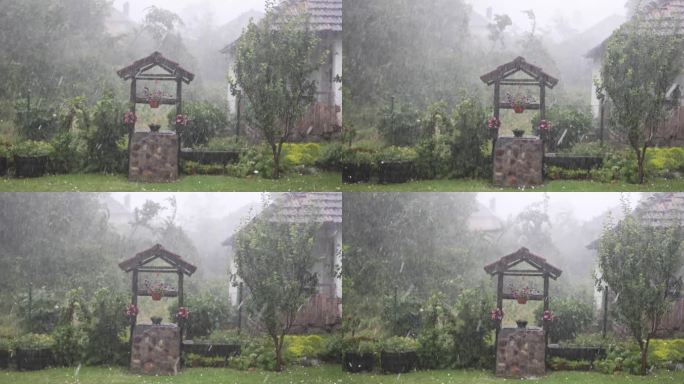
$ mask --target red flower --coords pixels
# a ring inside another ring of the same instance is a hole
[[[541,121],[539,125],[539,130],[541,131],[545,131],[550,129],[551,127],[551,123],[546,120],[541,120]]]
[[[131,112],[126,112],[124,115],[124,124],[129,125],[134,125],[137,121],[137,117],[135,113]]]
[[[125,313],[127,317],[131,318],[135,317],[139,314],[139,310],[137,306],[135,304],[131,304],[125,309]]]
[[[504,312],[503,311],[501,308],[497,308],[493,310],[492,310],[490,314],[491,320],[494,321],[502,321],[504,316]]]
[[[501,124],[501,120],[494,116],[492,116],[487,122],[487,127],[490,129],[496,129],[500,128]]]
[[[542,321],[547,322],[552,322],[554,319],[555,318],[552,311],[548,310],[545,310],[543,314]]]
[[[176,116],[175,124],[178,125],[183,126],[187,125],[188,120],[187,116],[180,114]]]
[[[176,315],[178,319],[187,319],[189,315],[189,310],[185,307],[179,307]]]

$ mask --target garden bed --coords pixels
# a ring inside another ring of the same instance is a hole
[[[9,350],[0,350],[0,369],[7,369],[9,366],[11,354]]]
[[[15,175],[19,178],[34,178],[43,176],[46,172],[47,166],[49,160],[49,156],[39,156],[35,157],[23,156],[15,156],[15,166],[16,170]]]
[[[381,368],[384,373],[405,373],[410,372],[416,369],[418,360],[416,352],[383,352],[381,354]]]
[[[366,183],[370,182],[372,170],[372,166],[369,164],[342,164],[342,176],[343,182],[349,184]]]
[[[546,167],[557,167],[565,169],[575,169],[588,170],[600,168],[603,166],[604,157],[594,156],[585,156],[553,153],[545,154],[544,160]]]
[[[8,166],[8,159],[5,157],[0,157],[0,176],[4,176],[7,174]]]
[[[183,353],[191,353],[206,357],[223,357],[227,358],[241,355],[241,346],[237,344],[228,344],[206,343],[195,343],[191,341],[183,341]]]
[[[52,349],[27,349],[17,348],[15,355],[17,370],[23,371],[40,370],[47,368],[53,365],[54,357]]]
[[[381,162],[378,166],[379,183],[384,184],[401,184],[410,181],[414,175],[414,162]]]
[[[190,161],[197,163],[206,165],[211,164],[218,164],[225,165],[239,162],[240,154],[242,154],[238,151],[201,151],[183,150],[181,153],[181,160]]]
[[[547,355],[549,359],[555,357],[573,361],[581,361],[583,360],[593,362],[596,360],[605,359],[606,357],[606,350],[601,347],[573,347],[553,346],[549,346],[547,350]]]
[[[375,355],[372,353],[366,353],[362,354],[349,352],[345,352],[343,358],[343,369],[348,372],[354,373],[367,372],[372,372],[375,367]]]

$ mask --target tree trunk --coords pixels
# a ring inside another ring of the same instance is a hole
[[[283,370],[282,344],[280,341],[278,336],[274,336],[273,339],[276,355],[276,362],[275,371],[278,372],[282,372]]]
[[[641,349],[641,372],[642,376],[647,374],[648,364],[648,352],[650,339],[647,339],[645,344],[642,344]]]
[[[638,171],[638,178],[639,184],[643,184],[645,180],[645,176],[644,165],[646,155],[645,151],[637,151]]]
[[[274,146],[272,147],[274,164],[273,166],[272,177],[277,180],[280,176],[279,168],[280,158],[280,154],[276,147]]]

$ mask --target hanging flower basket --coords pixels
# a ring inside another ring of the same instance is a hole
[[[517,114],[522,114],[525,110],[525,106],[521,105],[515,105],[513,108],[514,112]]]
[[[149,106],[154,109],[155,109],[159,108],[160,104],[160,100],[152,99],[151,98],[148,102]]]
[[[516,114],[520,114],[524,112],[527,106],[530,102],[530,98],[527,96],[519,94],[514,96],[507,92],[507,98],[510,105]]]
[[[530,288],[525,287],[520,290],[514,290],[513,292],[513,296],[519,304],[524,305],[526,304],[529,298],[531,292]]]
[[[149,281],[145,281],[145,286],[147,290],[153,301],[160,301],[164,295],[165,292],[167,288],[165,284],[161,282],[156,283],[152,285]]]

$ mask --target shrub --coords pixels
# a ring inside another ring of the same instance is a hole
[[[60,123],[55,109],[46,109],[39,106],[32,105],[30,112],[28,110],[27,105],[25,100],[17,101],[16,110],[20,112],[16,114],[15,124],[19,129],[20,136],[25,140],[44,141],[50,140],[60,129]]]
[[[395,303],[395,297],[386,296],[383,303],[383,310],[382,318],[390,334],[394,336],[398,336],[415,335],[420,328],[420,317],[421,303],[410,297],[403,299],[397,299]]]
[[[214,330],[231,324],[231,317],[230,300],[224,292],[218,289],[204,292],[198,295],[194,295],[188,298],[184,304],[189,309],[189,315],[186,324],[186,339],[192,339],[209,336]],[[174,319],[178,309],[177,304],[173,303],[169,308],[170,317]]]
[[[96,292],[90,305],[92,309],[91,320],[85,327],[85,331],[87,338],[87,343],[85,347],[86,362],[93,365],[102,364],[124,364],[127,360],[128,353],[127,344],[121,339],[130,323],[124,312],[124,308],[129,304],[125,295],[113,291],[105,287]]]
[[[340,334],[335,334],[326,339],[324,348],[320,356],[323,361],[334,363],[340,363],[343,350],[343,336]]]
[[[224,175],[230,173],[227,167],[220,164],[201,164],[196,162],[188,161],[183,161],[181,167],[185,175]],[[244,177],[242,174],[240,177]]]
[[[454,353],[455,359],[454,363],[455,367],[483,368],[493,364],[494,355],[490,347],[493,325],[490,319],[490,311],[495,305],[494,297],[483,289],[466,289],[459,296],[455,307],[456,315],[452,319],[448,332],[453,339]]]
[[[552,343],[557,343],[564,340],[571,340],[584,331],[592,322],[594,313],[592,305],[573,298],[562,298],[564,299],[552,298],[549,305],[554,314],[554,319],[549,330],[549,337]],[[542,325],[543,307],[539,306],[535,311],[535,315],[538,325]]]
[[[123,137],[128,133],[123,121],[124,108],[122,104],[114,100],[110,93],[106,93],[97,103],[93,111],[92,120],[92,125],[85,134],[87,170],[91,171],[111,173],[122,171],[127,161],[127,155],[126,151],[122,151],[119,144]]]
[[[449,366],[453,349],[453,339],[447,333],[443,324],[450,321],[451,315],[445,308],[442,302],[442,296],[435,293],[427,302],[424,306],[423,317],[419,335],[418,337],[419,347],[417,351],[420,367],[426,369],[445,368]]]
[[[417,158],[415,164],[417,176],[422,179],[428,179],[442,178],[448,176],[449,172],[449,166],[451,155],[450,145],[444,139],[426,138],[419,142],[416,148]]]
[[[54,152],[54,148],[50,143],[42,141],[37,141],[27,140],[14,145],[12,148],[13,155],[24,157],[36,157],[51,156]]]
[[[52,143],[54,150],[51,157],[50,167],[50,171],[54,173],[70,173],[77,172],[83,168],[83,163],[85,155],[85,150],[83,144],[76,135],[74,135],[68,132],[63,132],[58,134],[53,138]]]
[[[55,341],[55,345],[54,349],[57,363],[64,366],[72,366],[82,362],[84,355],[87,339],[85,334],[81,328],[69,324],[67,325],[61,325],[55,328],[53,334]]]
[[[674,147],[670,148],[651,148],[647,151],[646,160],[646,171],[650,176],[663,177],[672,177],[677,173],[684,172],[684,148],[678,147]]]
[[[576,144],[588,133],[593,129],[593,117],[589,114],[572,107],[560,106],[553,106],[547,110],[546,119],[551,122],[552,128],[550,132],[549,143],[551,143],[553,149],[563,134],[567,131],[563,140],[558,149],[566,149],[571,148]],[[533,119],[532,123],[535,128],[535,134],[539,134],[538,129],[541,119],[538,113]]]
[[[45,334],[30,333],[23,335],[16,339],[14,345],[15,348],[28,349],[46,349],[53,348],[55,344],[55,340],[52,336]]]
[[[22,294],[19,299],[19,315],[22,319],[23,328],[30,333],[50,333],[58,323],[59,319],[59,314],[58,303],[51,292],[45,289],[33,289],[30,294]]]
[[[414,148],[404,147],[388,147],[375,154],[375,163],[393,163],[412,162],[417,159],[417,153]]]
[[[411,146],[418,142],[422,134],[421,129],[421,122],[419,113],[409,105],[404,105],[392,111],[389,105],[384,111],[384,116],[378,128],[380,134],[385,142],[393,146]]]
[[[11,155],[11,148],[8,146],[10,145],[5,145],[4,143],[0,142],[0,158],[9,158]]]
[[[184,354],[185,365],[194,368],[221,368],[225,367],[226,363],[226,358],[218,356],[213,357],[207,356],[203,356],[196,354],[190,353],[185,355]]]
[[[0,338],[0,351],[5,351],[12,350],[14,347],[14,340],[9,338],[1,337]]]
[[[297,144],[287,143],[283,145],[283,161],[288,163],[288,165],[292,167],[301,166],[307,166],[311,167],[315,166],[321,155],[321,146],[316,143]]]
[[[323,169],[333,171],[337,171],[341,170],[342,166],[342,158],[345,151],[345,147],[340,143],[334,143],[324,147],[320,155],[317,166]]]
[[[226,169],[230,176],[239,177],[243,178],[249,176],[260,176],[266,178],[272,178],[273,164],[274,163],[271,149],[265,145],[261,145],[259,146],[251,147],[241,153],[239,162],[236,164],[229,164]],[[280,168],[281,174],[285,173],[289,171],[289,166],[286,162],[280,161]]]
[[[546,174],[549,179],[554,180],[584,180],[592,178],[592,174],[590,170],[578,169],[567,169],[555,166],[551,166],[546,169]]]
[[[184,114],[188,116],[188,121],[186,127],[182,130],[183,144],[191,147],[206,144],[213,138],[218,135],[228,133],[229,123],[228,117],[225,111],[209,102],[202,101],[184,104]],[[170,125],[174,127],[176,118],[175,110],[170,112],[168,116]]]
[[[290,359],[296,360],[304,358],[317,358],[324,355],[326,351],[326,340],[322,337],[318,335],[310,335],[306,336],[285,336],[285,354],[287,354]]]
[[[487,177],[490,173],[491,161],[491,157],[485,150],[489,141],[488,131],[485,129],[484,124],[486,118],[483,106],[478,99],[470,97],[465,97],[455,109],[452,116],[453,124],[453,133],[450,138],[451,156],[451,172],[454,177]]]
[[[341,161],[342,165],[353,165],[358,166],[369,165],[373,165],[374,159],[372,153],[362,149],[353,149],[349,150],[346,150],[343,154]]]
[[[242,351],[240,356],[231,357],[229,360],[229,367],[240,370],[246,370],[252,368],[264,369],[265,370],[274,371],[276,367],[276,356],[272,341],[265,338],[260,338],[258,339],[250,340],[242,346]],[[288,357],[285,353],[283,357],[286,365],[289,364]]]
[[[400,337],[396,336],[383,341],[381,347],[382,351],[396,353],[413,352],[417,351],[419,347],[419,343],[413,338],[407,337]]]
[[[549,365],[550,368],[555,371],[587,371],[592,369],[592,362],[585,360],[574,361],[565,359],[563,358],[555,357],[550,360]]]
[[[212,137],[206,144],[194,146],[193,149],[200,151],[232,152],[242,152],[248,145],[244,139],[240,137],[226,136],[220,137]]]

